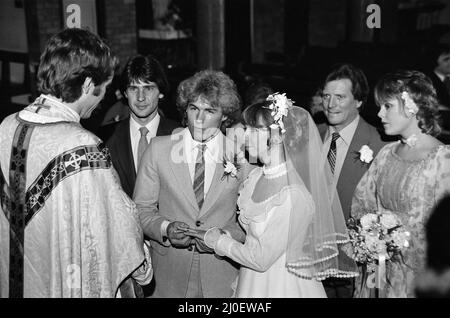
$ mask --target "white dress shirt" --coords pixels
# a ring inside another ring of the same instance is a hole
[[[204,154],[205,166],[204,193],[205,197],[211,185],[217,163],[221,161],[219,157],[219,152],[222,141],[220,132],[211,139],[205,143],[206,147]],[[183,139],[184,143],[184,158],[188,165],[189,171],[191,178],[192,184],[194,183],[195,169],[196,160],[198,155],[200,142],[196,141],[192,138],[191,134],[188,128],[185,128]]]
[[[139,141],[141,137],[141,133],[139,129],[142,127],[131,115],[130,118],[130,137],[133,157],[135,168],[137,173],[138,161],[138,149]],[[146,137],[148,144],[152,138],[156,136],[157,131],[160,121],[160,115],[157,113],[155,117],[145,126],[149,130]]]
[[[223,134],[219,131],[213,138],[206,142],[206,148],[204,154],[205,165],[204,188],[204,197],[205,197],[211,186],[217,163],[221,162],[223,158],[220,158],[223,139],[221,138]],[[183,135],[183,145],[184,159],[188,166],[192,184],[194,183],[195,169],[196,160],[198,155],[200,142],[194,140],[188,128],[185,128]],[[167,236],[167,228],[170,223],[169,221],[164,221],[161,225],[161,230],[162,236]]]
[[[437,77],[442,81],[440,82],[444,82],[446,76],[442,74],[435,71],[436,72],[434,72]]]
[[[359,122],[360,117],[358,114],[355,119],[349,124],[339,132],[340,138],[336,142],[336,161],[334,171],[334,182],[337,183],[341,172],[342,167],[346,157],[348,150],[357,127]],[[325,153],[328,153],[331,143],[332,138],[332,133],[337,131],[333,126],[329,126],[327,133],[326,133],[324,145],[323,145]]]

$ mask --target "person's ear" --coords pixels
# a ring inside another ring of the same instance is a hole
[[[362,105],[362,101],[357,101],[357,109],[361,107]]]
[[[82,93],[86,95],[90,94],[94,91],[95,87],[95,85],[91,77],[86,77],[86,78],[82,86]]]
[[[160,98],[158,99],[160,99],[164,98],[164,94],[160,93],[158,97]]]
[[[227,120],[228,118],[228,116],[226,115],[222,115],[222,117],[221,121],[223,122]]]

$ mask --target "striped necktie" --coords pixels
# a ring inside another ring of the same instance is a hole
[[[141,136],[138,145],[138,158],[137,163],[138,161],[138,167],[139,167],[143,154],[148,145],[147,139],[146,137],[149,131],[146,127],[142,126],[139,130],[141,134]]]
[[[327,157],[329,163],[331,168],[332,173],[334,174],[335,164],[336,163],[337,151],[336,142],[340,137],[339,133],[335,132],[332,135],[332,139]]]
[[[204,201],[204,185],[205,171],[205,167],[204,152],[206,148],[206,144],[202,144],[197,146],[198,148],[198,153],[196,161],[194,179],[193,187],[195,196],[199,207],[199,209],[201,209]]]

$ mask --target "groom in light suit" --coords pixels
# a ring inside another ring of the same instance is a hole
[[[243,163],[236,176],[224,175],[223,159],[233,160],[235,152],[234,144],[221,133],[220,127],[227,126],[229,115],[240,108],[240,100],[234,82],[222,72],[210,71],[201,71],[180,84],[178,88],[177,106],[184,115],[188,127],[171,136],[157,137],[153,138],[143,157],[138,173],[134,194],[144,232],[151,240],[155,285],[155,290],[151,297],[230,297],[232,293],[231,284],[237,276],[238,266],[230,260],[218,256],[200,240],[191,238],[183,231],[188,228],[202,230],[206,230],[212,227],[219,227],[228,235],[242,242],[246,236],[237,222],[236,207],[239,186],[248,174],[249,166]]]
[[[364,145],[370,148],[374,157],[385,144],[382,140],[376,128],[367,123],[359,114],[359,110],[367,100],[369,89],[366,77],[361,69],[349,64],[343,64],[330,72],[325,81],[323,89],[323,103],[324,113],[327,119],[327,124],[320,124],[318,128],[324,143],[324,150],[328,155],[328,163],[331,168],[346,222],[351,215],[351,205],[354,192],[357,185],[364,174],[368,169],[371,163],[361,161],[359,152]],[[354,290],[353,279],[336,279],[325,279],[324,284],[328,298],[351,298]]]

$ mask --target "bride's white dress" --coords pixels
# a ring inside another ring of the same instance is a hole
[[[281,191],[262,202],[257,203],[252,201],[252,195],[256,184],[262,173],[262,168],[255,168],[245,182],[241,191],[238,203],[240,209],[239,220],[246,232],[246,239],[244,244],[238,242],[225,234],[220,237],[215,246],[216,253],[230,258],[242,265],[238,276],[235,297],[249,298],[253,297],[260,298],[274,298],[278,297],[291,298],[311,298],[326,297],[322,283],[315,280],[309,280],[303,279],[289,272],[286,267],[286,252],[289,229],[289,217],[292,206],[296,208],[295,213],[301,213],[305,217],[304,227],[297,229],[306,234],[306,230],[314,212],[314,204],[310,195],[305,187],[299,185],[284,187]]]

